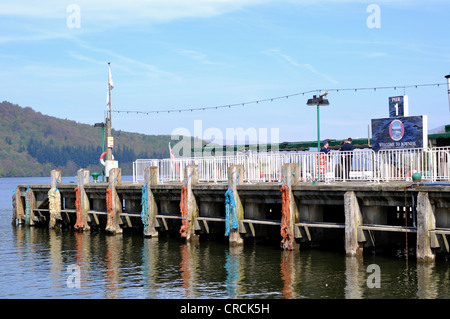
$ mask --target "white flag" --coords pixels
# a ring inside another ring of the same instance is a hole
[[[110,102],[109,98],[110,94],[110,89],[111,91],[114,87],[114,85],[113,83],[111,74],[110,65],[108,64],[109,73],[108,82],[107,100],[107,106],[110,107]]]
[[[110,65],[108,65],[109,71],[109,81],[108,81],[111,91],[114,87],[114,84],[113,83],[111,74]]]

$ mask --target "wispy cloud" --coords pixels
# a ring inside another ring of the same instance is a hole
[[[163,78],[170,79],[176,81],[181,81],[180,77],[174,73],[162,70],[156,66],[117,53],[111,50],[93,47],[81,41],[77,41],[80,47],[81,47],[92,53],[99,54],[105,59],[102,61],[97,58],[93,58],[84,54],[72,51],[68,51],[68,54],[73,58],[78,60],[101,65],[106,65],[106,63],[112,59],[115,59],[114,67],[131,74],[143,74],[148,77]]]
[[[69,56],[80,61],[83,61],[88,62],[93,64],[102,65],[104,66],[105,65],[105,61],[96,60],[96,59],[89,57],[86,56],[77,52],[72,51],[68,51]]]
[[[211,61],[207,56],[206,54],[197,51],[191,50],[179,50],[178,52],[182,55],[190,58],[202,64],[213,65],[218,65],[223,63]]]
[[[303,64],[299,63],[292,57],[286,54],[285,54],[278,49],[272,49],[263,51],[263,53],[269,56],[277,58],[280,61],[301,69],[307,70],[325,79],[331,83],[334,84],[338,84],[339,82],[335,80],[330,76],[319,71],[315,69],[312,65],[307,63]]]
[[[237,10],[249,5],[264,3],[269,0],[218,0],[214,1],[208,0],[154,0],[150,1],[146,0],[120,1],[102,0],[90,1],[92,0],[78,0],[74,2],[81,10],[82,19],[92,23],[97,23],[101,24],[107,22],[115,25],[132,24],[144,22],[166,22],[182,18],[206,18],[215,16]],[[65,19],[68,15],[66,8],[70,2],[55,0],[42,0],[38,2],[24,1],[3,0],[0,4],[0,16],[8,16],[23,17],[41,19]]]

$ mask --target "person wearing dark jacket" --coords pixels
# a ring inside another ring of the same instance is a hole
[[[323,144],[324,145],[320,148],[320,152],[323,153],[328,154],[330,152],[329,143],[328,141],[324,141]]]
[[[344,176],[343,175],[344,180],[349,179],[349,173],[351,168],[352,162],[352,158],[353,156],[351,152],[355,149],[352,143],[352,138],[349,137],[340,148],[340,151],[345,152],[347,152],[341,155],[343,168]]]

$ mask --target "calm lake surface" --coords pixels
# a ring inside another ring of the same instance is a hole
[[[344,299],[401,298],[408,299],[419,298],[450,299],[450,261],[444,258],[433,264],[419,264],[411,257],[407,263],[404,258],[368,254],[361,259],[346,257],[343,252],[333,252],[314,249],[303,249],[299,252],[283,252],[278,247],[259,244],[247,244],[241,248],[230,248],[226,243],[202,240],[198,245],[186,244],[177,238],[146,239],[141,234],[125,234],[121,236],[108,236],[103,233],[77,233],[71,230],[53,230],[12,225],[12,197],[14,188],[20,184],[51,183],[49,178],[0,178],[0,298],[150,298],[154,299],[179,298],[213,299],[217,298],[270,299],[311,298]],[[64,177],[63,182],[77,181],[75,177],[70,178]]]

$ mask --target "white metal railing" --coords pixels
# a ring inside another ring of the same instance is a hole
[[[403,150],[383,150],[378,152],[377,161],[378,159],[378,178],[383,181],[388,181],[411,180],[413,174],[417,172],[421,174],[423,179],[431,179],[430,165],[429,161],[430,157],[430,151],[427,149],[405,149]]]
[[[142,182],[144,169],[147,166],[158,166],[159,182],[180,182],[184,180],[184,168],[189,165],[198,165],[199,182],[228,182],[228,168],[232,165],[243,165],[244,171],[243,179],[246,183],[269,182],[281,182],[281,169],[284,163],[297,163],[299,167],[298,182],[305,182],[317,180],[327,182],[360,180],[377,182],[382,181],[396,181],[411,180],[413,173],[417,172],[421,174],[423,180],[436,181],[450,181],[450,147],[438,147],[440,148],[424,149],[384,150],[377,152],[365,149],[356,149],[352,152],[333,151],[327,154],[314,152],[267,153],[254,153],[247,155],[167,159],[139,159],[133,162],[133,182]]]
[[[430,164],[432,171],[431,173],[434,181],[442,181],[446,180],[446,181],[450,180],[450,147],[438,147],[431,149],[430,155]]]

